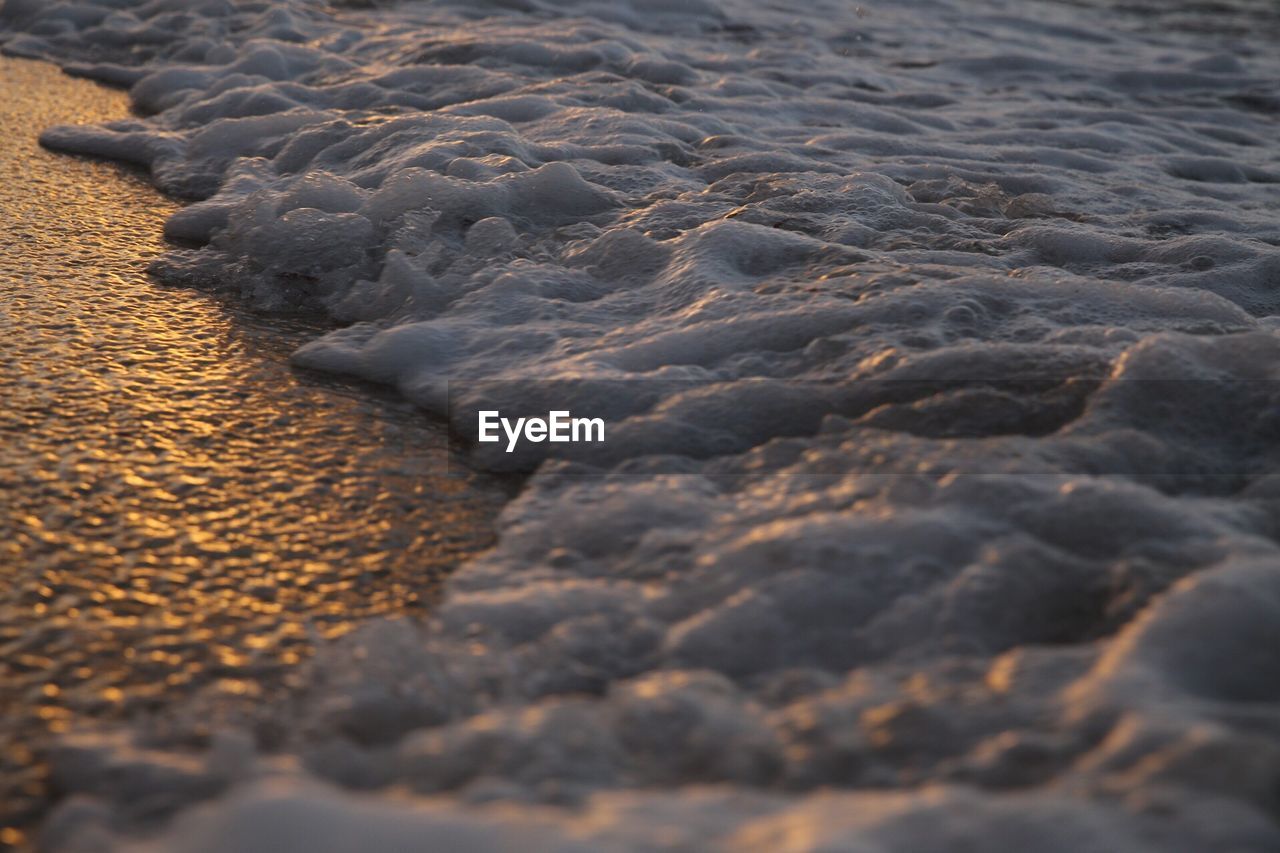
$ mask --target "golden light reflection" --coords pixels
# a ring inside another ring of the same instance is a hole
[[[293,347],[320,331],[311,323],[248,316],[204,294],[160,288],[145,277],[145,263],[161,251],[161,222],[176,206],[118,167],[45,153],[34,144],[37,127],[102,121],[125,114],[125,98],[35,64],[0,58],[0,124],[16,131],[0,134],[0,204],[12,239],[0,243],[0,329],[12,366],[0,396],[0,755],[0,824],[30,819],[43,808],[40,757],[51,735],[109,718],[149,713],[197,690],[222,697],[228,710],[286,689],[282,673],[306,661],[315,638],[337,637],[371,615],[416,612],[444,572],[489,541],[490,523],[507,494],[445,467],[444,433],[402,404],[292,375],[285,360]],[[422,536],[447,527],[449,537]]]

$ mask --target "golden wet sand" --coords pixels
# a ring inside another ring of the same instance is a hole
[[[158,710],[196,689],[261,701],[287,687],[289,671],[322,639],[341,634],[366,616],[420,611],[451,566],[490,542],[492,518],[508,495],[506,486],[449,463],[448,433],[399,400],[290,371],[288,352],[321,329],[315,321],[254,316],[207,294],[161,287],[145,276],[146,263],[162,251],[161,224],[177,204],[159,196],[139,175],[118,166],[52,154],[37,147],[37,133],[52,124],[99,122],[127,114],[127,96],[26,60],[0,61],[0,392],[0,805],[0,826],[29,825],[49,801],[39,755],[55,735]]]

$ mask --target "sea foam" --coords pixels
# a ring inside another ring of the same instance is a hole
[[[163,190],[193,201],[166,225],[177,247],[154,270],[166,281],[232,290],[266,309],[322,308],[343,326],[297,351],[297,364],[391,385],[465,432],[477,408],[564,409],[609,420],[610,442],[557,459],[541,444],[510,454],[477,446],[476,463],[535,472],[502,517],[498,545],[456,572],[428,627],[376,621],[326,649],[310,667],[296,707],[266,708],[242,726],[284,728],[286,762],[227,735],[202,756],[177,750],[207,711],[199,702],[126,735],[73,739],[53,758],[59,786],[74,795],[45,828],[50,848],[121,844],[163,817],[159,846],[175,849],[579,849],[641,848],[820,849],[1275,850],[1280,594],[1276,480],[1280,353],[1276,17],[1268,5],[1240,0],[1215,7],[967,0],[772,5],[756,0],[549,0],[382,3],[7,0],[0,10],[6,52],[55,59],[71,72],[129,87],[139,116],[101,126],[49,128],[47,146],[142,164]]]

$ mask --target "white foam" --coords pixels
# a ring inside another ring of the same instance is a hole
[[[611,442],[550,462],[543,444],[476,460],[537,472],[503,515],[497,546],[456,572],[428,628],[379,622],[334,645],[311,666],[297,709],[264,708],[251,724],[284,728],[300,766],[263,783],[272,760],[184,762],[113,739],[68,747],[59,780],[75,799],[50,821],[50,848],[129,840],[144,819],[130,801],[175,818],[155,845],[176,849],[728,847],[734,849],[1266,849],[1276,847],[1274,701],[1276,339],[1275,104],[1274,16],[1248,1],[1215,12],[949,0],[775,7],[751,0],[646,3],[551,0],[368,4],[207,2],[7,3],[0,10],[6,51],[55,58],[92,77],[128,85],[144,118],[46,132],[47,145],[144,164],[162,188],[196,200],[168,223],[169,235],[202,245],[173,252],[157,270],[172,281],[232,289],[269,308],[320,307],[348,325],[300,349],[298,364],[389,384],[466,431],[477,407],[565,408],[608,418]],[[197,701],[168,720],[178,731],[205,711]],[[169,742],[140,725],[138,740]]]

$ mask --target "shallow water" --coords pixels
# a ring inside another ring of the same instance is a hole
[[[414,612],[432,595],[443,572],[490,541],[490,521],[505,496],[500,486],[448,463],[447,432],[396,401],[290,371],[286,355],[317,329],[304,321],[253,317],[205,294],[160,287],[145,275],[145,264],[162,250],[161,223],[176,208],[137,176],[117,166],[48,153],[37,146],[38,130],[58,122],[99,122],[127,112],[126,95],[62,75],[50,65],[0,58],[0,206],[5,224],[0,247],[0,554],[0,825],[33,816],[46,800],[39,755],[50,733],[83,730],[98,720],[153,710],[197,688],[258,701],[284,685],[289,668],[306,657],[317,638],[340,635],[364,615]]]
[[[497,523],[497,543],[452,573],[428,620],[369,620],[292,672],[289,702],[258,701],[232,722],[289,736],[261,759],[234,733],[208,738],[210,691],[105,736],[67,737],[49,756],[64,802],[41,827],[47,850],[332,851],[358,849],[579,850],[1249,850],[1280,850],[1280,442],[1280,195],[1280,54],[1269,0],[1104,3],[1099,0],[814,0],[447,0],[359,4],[304,0],[174,3],[8,0],[0,9],[0,50],[53,60],[94,79],[132,84],[133,119],[46,129],[46,145],[141,164],[164,191],[199,200],[165,221],[168,234],[192,242],[151,267],[164,280],[237,292],[265,307],[312,304],[347,326],[305,341],[292,363],[391,386],[470,433],[479,409],[542,416],[551,408],[607,419],[609,445],[549,463],[542,451],[481,453],[479,461],[535,471]]]

